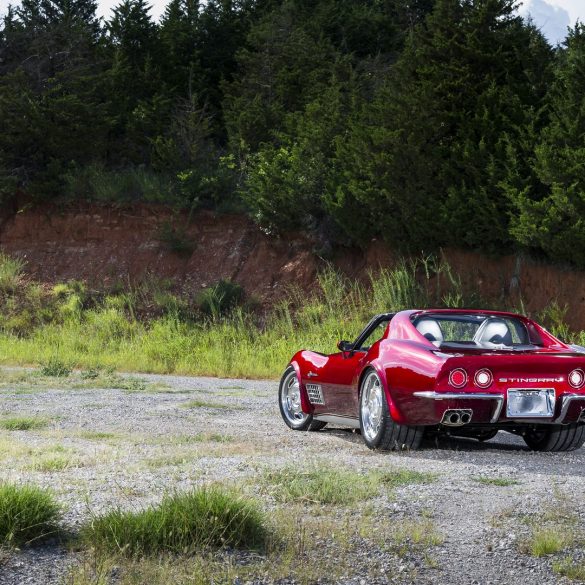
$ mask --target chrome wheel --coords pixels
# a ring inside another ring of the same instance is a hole
[[[382,419],[383,411],[383,389],[379,377],[375,372],[371,372],[367,377],[363,386],[361,404],[361,410],[362,430],[366,438],[370,441],[374,441],[378,435]]]
[[[302,412],[301,401],[300,387],[296,373],[292,371],[283,382],[281,394],[281,404],[283,413],[293,427],[301,426],[306,422],[309,415]]]

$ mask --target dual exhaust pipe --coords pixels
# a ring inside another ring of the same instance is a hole
[[[450,409],[445,411],[441,423],[442,425],[456,427],[465,425],[471,422],[473,411],[470,409]]]

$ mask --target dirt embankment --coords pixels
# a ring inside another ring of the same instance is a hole
[[[37,279],[48,282],[81,279],[96,287],[107,287],[136,282],[149,277],[171,279],[183,293],[193,293],[223,278],[237,282],[265,303],[270,303],[282,296],[287,287],[294,283],[309,291],[323,262],[314,251],[315,243],[301,233],[280,239],[266,235],[250,220],[242,216],[220,215],[202,211],[189,220],[162,207],[141,205],[123,208],[88,204],[65,208],[41,206],[5,215],[0,228],[0,248],[5,252],[26,259],[28,272]],[[539,311],[553,300],[570,307],[566,319],[572,327],[585,329],[585,273],[565,270],[514,256],[490,258],[475,253],[456,250],[444,250],[445,258],[462,281],[467,293],[478,292],[483,297],[500,299],[510,305],[517,305],[521,297],[527,311]],[[379,241],[373,241],[365,251],[343,248],[335,251],[332,262],[351,277],[362,277],[368,270],[393,265],[396,255]]]

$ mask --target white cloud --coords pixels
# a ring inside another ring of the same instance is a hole
[[[112,9],[120,3],[120,0],[98,0],[98,15],[108,19],[111,17]],[[151,14],[157,21],[163,13],[168,0],[152,0],[148,3],[152,6]],[[0,0],[0,16],[5,14],[9,5],[18,5],[20,0]]]
[[[542,32],[552,44],[560,43],[566,36],[567,32],[567,28],[573,24],[570,14],[565,8],[558,6],[554,6],[550,3],[544,0],[532,0],[524,7],[521,10],[522,13],[530,17],[534,23]]]

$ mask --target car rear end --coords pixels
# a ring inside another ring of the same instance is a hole
[[[523,352],[510,351],[480,352],[469,355],[454,354],[447,357],[436,379],[435,387],[426,391],[414,392],[421,410],[424,414],[425,424],[437,424],[446,427],[480,426],[488,425],[506,429],[526,425],[542,425],[579,423],[585,420],[585,355],[573,353],[539,350]]]

